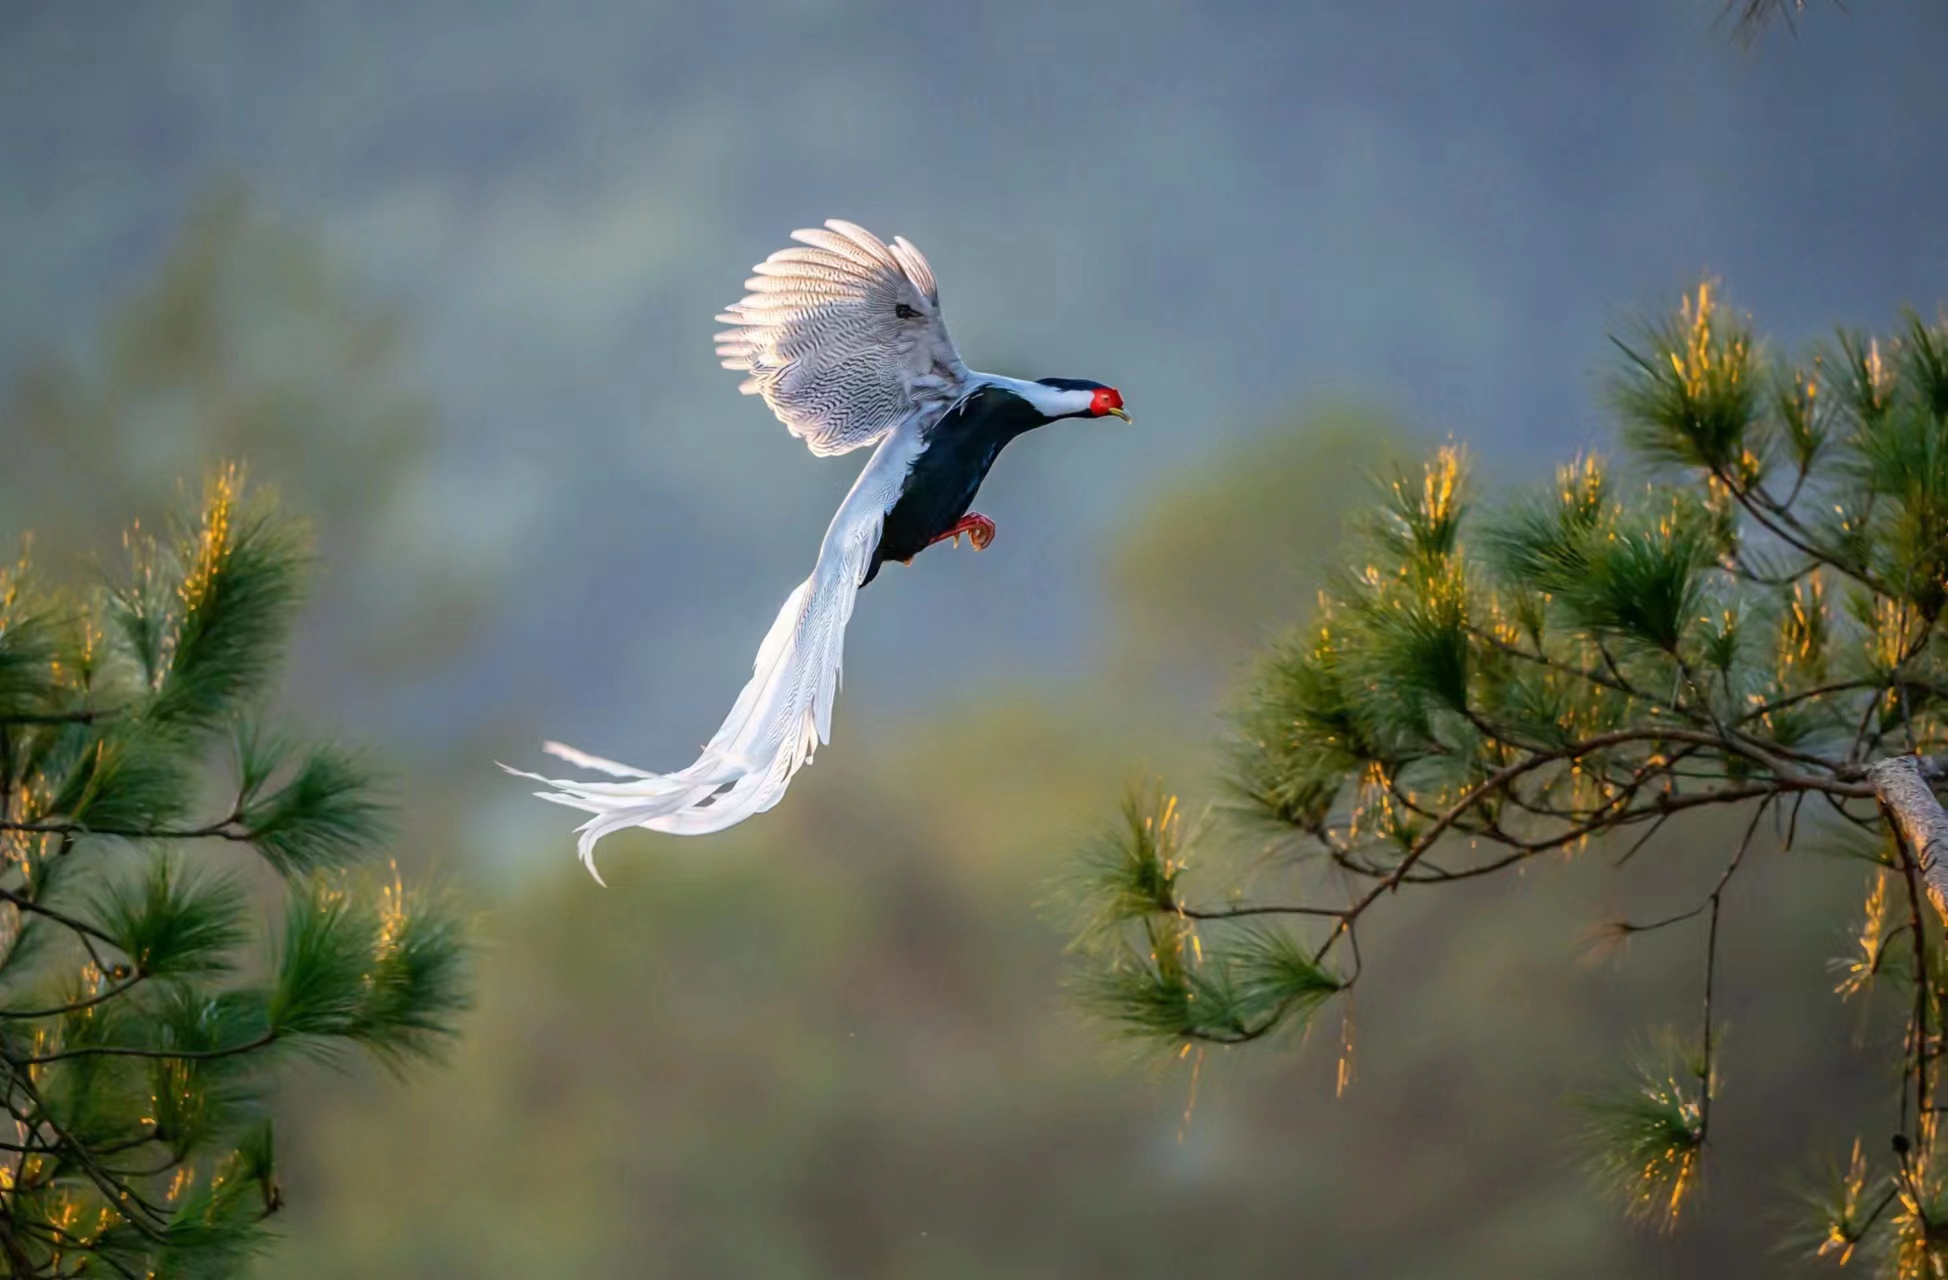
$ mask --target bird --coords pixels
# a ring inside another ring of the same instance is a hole
[[[790,593],[758,650],[751,678],[695,762],[679,772],[656,774],[548,741],[543,752],[613,781],[557,779],[503,765],[510,773],[548,785],[537,796],[593,815],[577,828],[579,859],[600,884],[594,853],[600,838],[634,826],[681,836],[720,832],[778,804],[794,776],[831,737],[832,710],[840,687],[844,633],[858,596],[889,561],[908,564],[927,547],[966,535],[977,552],[990,546],[997,528],[991,519],[969,508],[1001,450],[1024,433],[1064,419],[1130,418],[1118,389],[1095,381],[1053,377],[1025,380],[968,369],[947,332],[935,275],[922,251],[901,236],[887,243],[853,222],[836,219],[790,233],[793,243],[759,262],[742,298],[717,316],[716,353],[723,367],[746,374],[739,392],[757,396],[815,456],[832,456],[873,445],[873,453],[827,527],[810,576]]]

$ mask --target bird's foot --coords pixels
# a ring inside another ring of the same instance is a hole
[[[986,550],[996,535],[996,525],[989,517],[975,513],[968,513],[952,527],[933,538],[932,543],[950,539],[958,546],[960,535],[967,534],[976,551]]]

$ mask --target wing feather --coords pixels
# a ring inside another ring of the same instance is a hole
[[[897,423],[943,409],[959,397],[969,377],[941,318],[937,282],[920,249],[898,236],[890,246],[857,224],[835,219],[821,227],[793,231],[794,244],[776,252],[755,267],[744,298],[715,317],[729,327],[716,335],[716,351],[723,367],[748,374],[738,390],[761,396],[779,419],[817,455],[839,454],[878,440]]]
[[[929,264],[917,247],[902,237],[896,236],[891,247],[906,275],[922,293],[926,294],[937,302],[938,288]]]

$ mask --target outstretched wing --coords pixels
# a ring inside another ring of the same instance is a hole
[[[940,314],[937,283],[923,254],[900,236],[889,246],[855,223],[829,219],[823,229],[800,229],[791,234],[803,246],[781,249],[756,266],[746,297],[715,318],[731,327],[716,335],[717,352],[725,368],[749,372],[739,391],[761,395],[779,419],[817,455],[842,453],[877,440],[895,425],[936,403],[943,407],[959,395],[969,374],[954,348]]]

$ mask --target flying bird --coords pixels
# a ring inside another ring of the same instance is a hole
[[[1052,378],[1026,381],[968,369],[944,326],[936,280],[924,254],[900,236],[889,245],[854,223],[829,219],[822,228],[793,231],[793,244],[757,264],[745,297],[717,317],[716,349],[723,367],[748,374],[738,390],[761,397],[790,432],[821,457],[876,446],[823,537],[811,575],[791,592],[759,649],[752,677],[695,763],[677,773],[651,773],[550,742],[543,751],[614,781],[565,780],[509,769],[553,788],[536,795],[594,815],[578,829],[580,858],[600,883],[593,855],[601,837],[632,826],[687,836],[721,831],[779,803],[795,773],[830,736],[833,706],[840,683],[844,632],[859,593],[889,560],[905,564],[928,546],[966,534],[983,551],[996,535],[994,522],[969,507],[1000,450],[1021,434],[1065,418],[1129,417],[1117,389],[1085,379]]]

